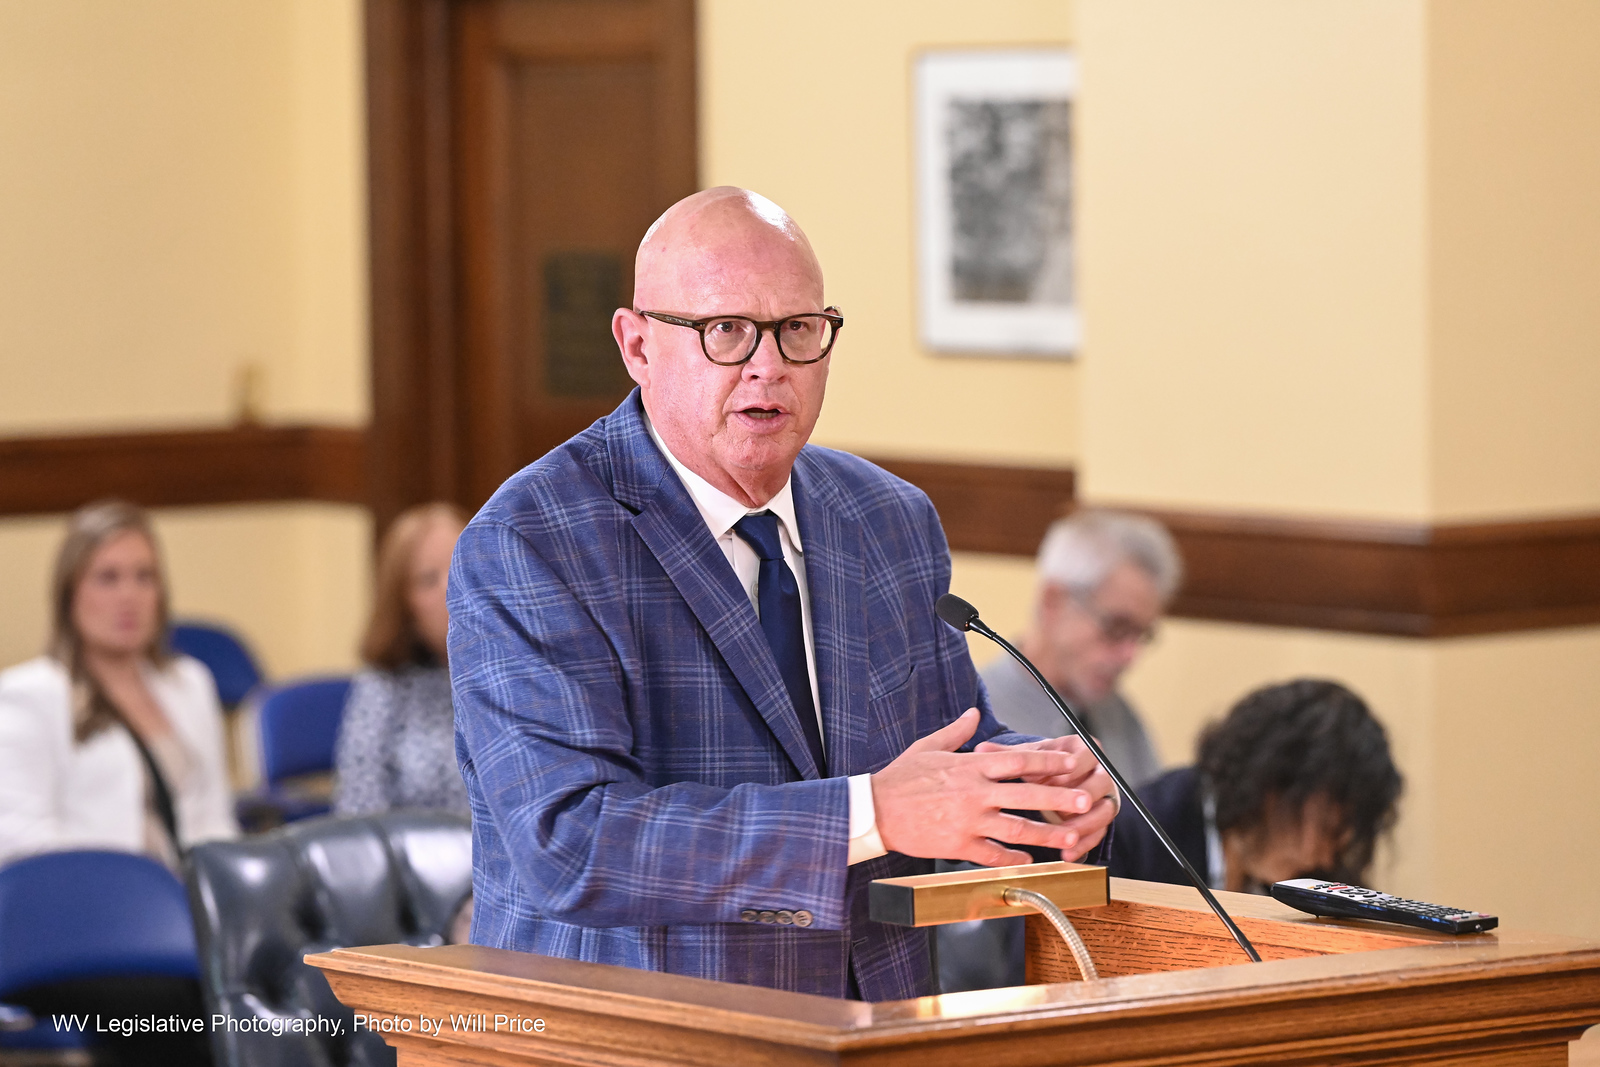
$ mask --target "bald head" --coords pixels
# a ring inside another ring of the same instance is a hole
[[[646,233],[636,257],[634,308],[620,308],[613,314],[613,332],[629,375],[638,383],[644,409],[663,443],[676,459],[724,493],[750,507],[760,506],[781,490],[821,411],[832,354],[806,364],[789,364],[777,344],[778,322],[825,311],[822,272],[808,239],[790,217],[772,201],[747,190],[721,186],[695,194],[670,207]],[[775,324],[759,331],[756,347],[741,364],[717,364],[707,358],[701,338],[711,319],[727,316]]]
[[[724,300],[734,292],[786,275],[791,284],[797,277],[815,286],[818,309],[822,295],[822,272],[814,252],[803,231],[781,207],[756,192],[725,185],[695,193],[674,204],[655,221],[640,243],[635,264],[635,307],[684,312]],[[732,313],[755,311],[722,306],[717,309]]]

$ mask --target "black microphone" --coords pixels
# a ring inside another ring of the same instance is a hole
[[[1076,714],[1029,660],[1008,641],[980,620],[978,609],[960,597],[947,593],[937,600],[936,612],[940,619],[961,632],[974,631],[996,643],[1025,668],[1051,699],[1059,711],[1111,777],[1125,799],[1129,801],[1154,832],[1167,851],[1181,867],[1209,905],[1253,962],[1261,962],[1258,952],[1127,782],[1121,773],[1111,762]]]

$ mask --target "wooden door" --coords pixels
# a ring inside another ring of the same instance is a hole
[[[368,0],[374,183],[374,445],[379,486],[378,517],[416,500],[445,497],[476,508],[511,474],[613,409],[631,387],[609,331],[612,311],[631,303],[633,253],[650,221],[696,186],[693,0]],[[415,262],[403,271],[380,261],[385,249],[406,248]],[[419,432],[429,438],[426,455],[417,456]]]

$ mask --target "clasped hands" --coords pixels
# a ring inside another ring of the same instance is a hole
[[[957,752],[975,733],[981,717],[974,707],[948,725],[917,740],[871,779],[877,827],[885,849],[916,857],[966,860],[989,867],[1030,863],[1031,855],[1005,845],[1018,844],[1061,849],[1064,859],[1076,860],[1100,843],[1117,810],[1111,778],[1076,735],[1008,746],[984,741],[972,753]],[[1060,823],[1040,822],[1006,813],[1006,809],[1059,813]]]

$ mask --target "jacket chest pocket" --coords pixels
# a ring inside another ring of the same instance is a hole
[[[866,649],[868,666],[867,687],[869,704],[891,697],[909,686],[916,674],[916,659],[911,653],[911,644],[903,627],[891,626],[878,631],[870,631]]]
[[[896,663],[888,664],[885,670],[872,672],[869,682],[869,703],[874,704],[896,698],[909,689],[916,676],[917,668],[915,663],[908,663],[902,658]]]
[[[918,690],[916,665],[901,658],[894,670],[880,673],[875,671],[869,689],[866,730],[874,745],[879,747],[880,761],[885,763],[906,748],[918,737],[916,698]]]

